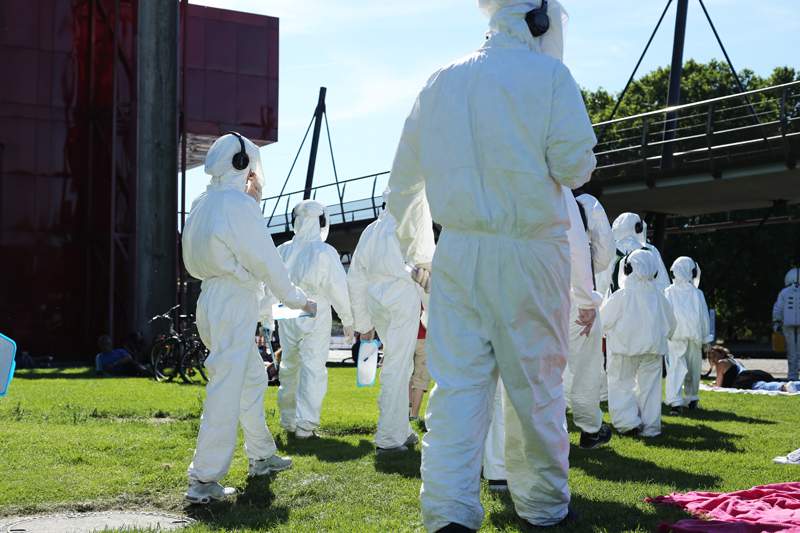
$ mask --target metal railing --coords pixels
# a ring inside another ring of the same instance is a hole
[[[377,218],[381,209],[381,194],[388,183],[389,171],[337,182],[311,188],[311,198],[324,204],[329,208],[330,225],[353,223]],[[265,216],[270,233],[291,232],[291,213],[296,204],[303,200],[304,190],[299,190],[262,200],[262,212]],[[266,216],[267,209],[272,211]]]
[[[600,123],[593,125],[600,140],[594,150],[597,158],[597,167],[591,182],[593,187],[642,181],[653,187],[655,178],[709,171],[717,179],[724,169],[753,163],[782,161],[793,168],[800,151],[798,124],[800,124],[800,81],[781,85],[650,112]],[[665,144],[671,144],[675,168],[662,170],[662,150]],[[672,140],[664,141],[665,125],[676,135]],[[669,121],[667,113],[677,114],[677,121]]]

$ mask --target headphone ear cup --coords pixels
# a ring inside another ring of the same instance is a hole
[[[549,30],[550,23],[549,18],[547,15],[547,4],[546,0],[542,0],[542,7],[534,9],[526,14],[525,20],[533,37],[540,37]]]
[[[240,171],[246,169],[249,165],[249,157],[246,152],[242,151],[235,154],[232,159],[232,164],[235,169]]]
[[[627,255],[624,260],[623,271],[626,276],[628,276],[632,274],[633,270],[632,266],[627,260]]]
[[[643,224],[641,220],[639,220],[635,225],[635,233],[639,234],[643,232]]]
[[[325,214],[323,214],[319,216],[319,220],[320,228],[324,228],[326,225],[326,218]]]

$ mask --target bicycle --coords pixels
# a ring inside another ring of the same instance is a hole
[[[164,314],[153,317],[150,322],[159,319],[165,319],[169,321],[169,334],[163,335],[156,339],[150,349],[150,353],[154,376],[157,381],[171,381],[179,375],[187,383],[204,383],[208,381],[203,364],[208,354],[208,351],[197,334],[195,321],[191,315],[180,315],[179,331],[175,330],[171,313],[179,306],[175,306]]]
[[[205,370],[204,363],[209,354],[209,350],[205,346],[200,339],[196,327],[196,323],[193,321],[189,323],[184,331],[188,332],[185,336],[183,353],[179,362],[179,372],[183,380],[187,383],[205,384],[208,380]]]

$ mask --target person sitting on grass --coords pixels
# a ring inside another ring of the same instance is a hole
[[[742,364],[735,360],[727,349],[721,346],[714,346],[709,352],[708,356],[709,362],[716,368],[716,380],[713,387],[726,388],[732,388],[748,390],[778,391],[794,393],[800,391],[800,381],[778,381],[770,374],[761,370],[747,370]]]
[[[145,367],[139,363],[133,360],[132,356],[122,349],[112,350],[112,342],[110,336],[106,335],[101,335],[98,340],[100,352],[96,357],[96,364],[99,372],[112,376],[151,376],[151,372]]]

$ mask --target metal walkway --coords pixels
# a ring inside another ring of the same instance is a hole
[[[684,216],[771,206],[773,202],[800,203],[800,171],[797,167],[800,147],[800,81],[650,112],[593,125],[599,141],[595,149],[598,164],[592,179],[585,189],[602,201],[610,220],[626,211]],[[328,206],[331,216],[331,229],[328,241],[342,253],[352,252],[362,229],[377,217],[381,204],[381,193],[388,182],[389,172],[384,172],[313,188],[313,197]],[[303,197],[303,190],[264,199],[262,211],[277,245],[291,238],[291,210]],[[666,141],[672,144],[674,169],[661,171],[662,147]],[[674,132],[674,140],[663,141],[665,131]]]

